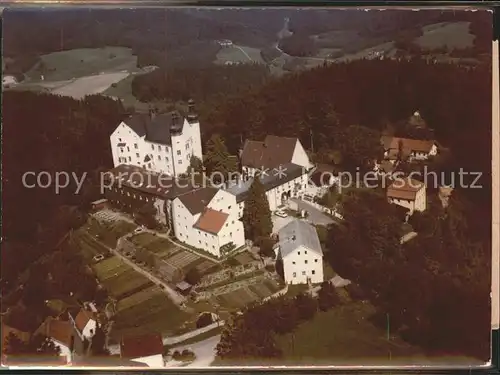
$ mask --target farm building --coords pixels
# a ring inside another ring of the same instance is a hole
[[[426,187],[424,183],[410,178],[406,178],[402,179],[398,179],[391,184],[388,188],[386,194],[389,202],[403,207],[409,210],[410,216],[415,211],[425,211],[427,202],[426,199]]]

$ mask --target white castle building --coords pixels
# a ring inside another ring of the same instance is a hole
[[[135,114],[121,122],[110,137],[110,142],[114,166],[125,164],[136,166],[159,173],[177,177],[187,172],[192,156],[202,159],[202,150],[199,120],[194,110],[194,103],[191,99],[188,104],[188,114],[185,118],[179,111],[173,111],[169,113],[157,114],[154,110],[147,114]]]

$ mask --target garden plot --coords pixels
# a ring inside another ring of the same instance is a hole
[[[120,310],[114,317],[115,321],[111,335],[115,340],[120,340],[122,336],[135,335],[150,332],[159,332],[165,335],[174,334],[185,322],[191,318],[189,314],[181,310],[173,302],[169,300],[161,290],[158,289],[154,290],[150,290],[150,295],[148,299],[134,305],[122,309],[118,306]]]
[[[115,272],[112,276],[105,279],[101,281],[103,285],[108,291],[110,295],[117,299],[123,298],[127,295],[130,295],[134,292],[138,292],[143,289],[152,285],[152,282],[144,276],[140,274],[133,269],[129,267],[121,270],[119,272]]]

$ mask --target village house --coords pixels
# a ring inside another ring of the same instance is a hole
[[[268,135],[263,142],[259,141],[247,140],[240,152],[240,160],[243,174],[252,178],[257,171],[266,171],[269,173],[283,165],[290,164],[294,164],[302,167],[309,171],[313,166],[306,152],[298,138],[282,137]]]
[[[173,230],[177,239],[191,246],[208,252],[217,257],[223,256],[226,251],[243,246],[245,242],[243,223],[239,219],[234,209],[236,205],[236,199],[233,195],[223,190],[210,187],[203,187],[178,196],[172,203]]]
[[[96,331],[97,325],[97,318],[95,312],[86,310],[82,308],[77,314],[73,313],[68,313],[69,320],[76,332],[81,341],[90,340],[94,335]]]
[[[120,355],[122,359],[140,363],[152,368],[162,368],[165,364],[163,357],[164,349],[161,334],[147,334],[142,336],[126,337],[122,338],[120,345]]]
[[[185,174],[188,170],[192,156],[202,159],[202,147],[199,121],[194,109],[194,102],[190,101],[188,105],[188,113],[186,117],[176,110],[168,113],[158,114],[152,109],[149,114],[137,113],[122,121],[111,135],[110,140],[114,166],[116,167],[122,164],[129,164],[159,173],[174,176]]]
[[[277,254],[277,260],[282,262],[283,268],[283,275],[284,279],[287,284],[314,284],[324,282],[323,265],[323,255],[320,242],[315,227],[301,220],[295,219],[278,231],[279,242],[275,250]]]
[[[74,330],[70,321],[55,319],[49,316],[35,332],[34,334],[42,334],[49,338],[54,344],[54,345],[60,349],[60,356],[65,358],[65,359],[68,364],[72,362],[72,355],[74,344]]]
[[[422,140],[405,138],[395,137],[390,137],[384,136],[381,141],[384,147],[384,158],[394,164],[398,159],[411,161],[416,160],[427,160],[429,157],[437,155],[438,151],[437,143],[433,140]]]
[[[424,183],[410,178],[398,178],[387,189],[386,195],[389,202],[403,207],[409,210],[409,215],[413,214],[414,211],[425,211],[427,203],[426,196],[426,187]]]

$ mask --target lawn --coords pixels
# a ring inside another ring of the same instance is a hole
[[[144,302],[151,298],[155,297],[155,295],[162,293],[161,289],[156,285],[142,290],[132,295],[122,299],[118,302],[117,307],[117,311],[122,311]]]
[[[112,276],[117,273],[119,274],[131,268],[126,264],[117,256],[113,256],[103,260],[97,263],[92,265],[92,267],[98,279],[102,281]]]
[[[361,302],[351,302],[326,312],[319,312],[313,320],[303,323],[291,334],[276,337],[278,345],[283,351],[287,359],[285,364],[308,364],[313,363],[317,365],[368,365],[372,364],[389,365],[389,354],[392,361],[397,361],[401,364],[415,356],[421,356],[420,350],[404,342],[400,339],[392,336],[390,341],[387,340],[387,332],[376,327],[368,321],[369,316],[374,312],[374,308],[370,304]]]
[[[132,49],[121,47],[106,47],[93,49],[89,48],[76,49],[51,53],[41,56],[41,63],[31,69],[27,74],[28,79],[39,82],[41,75],[44,75],[44,82],[51,81],[61,81],[108,72],[133,71],[137,70],[137,56],[132,55]]]
[[[414,41],[424,49],[433,49],[445,46],[452,49],[462,49],[473,45],[474,37],[469,31],[469,22],[456,22],[452,23],[443,23],[428,25],[422,28],[423,34]]]

